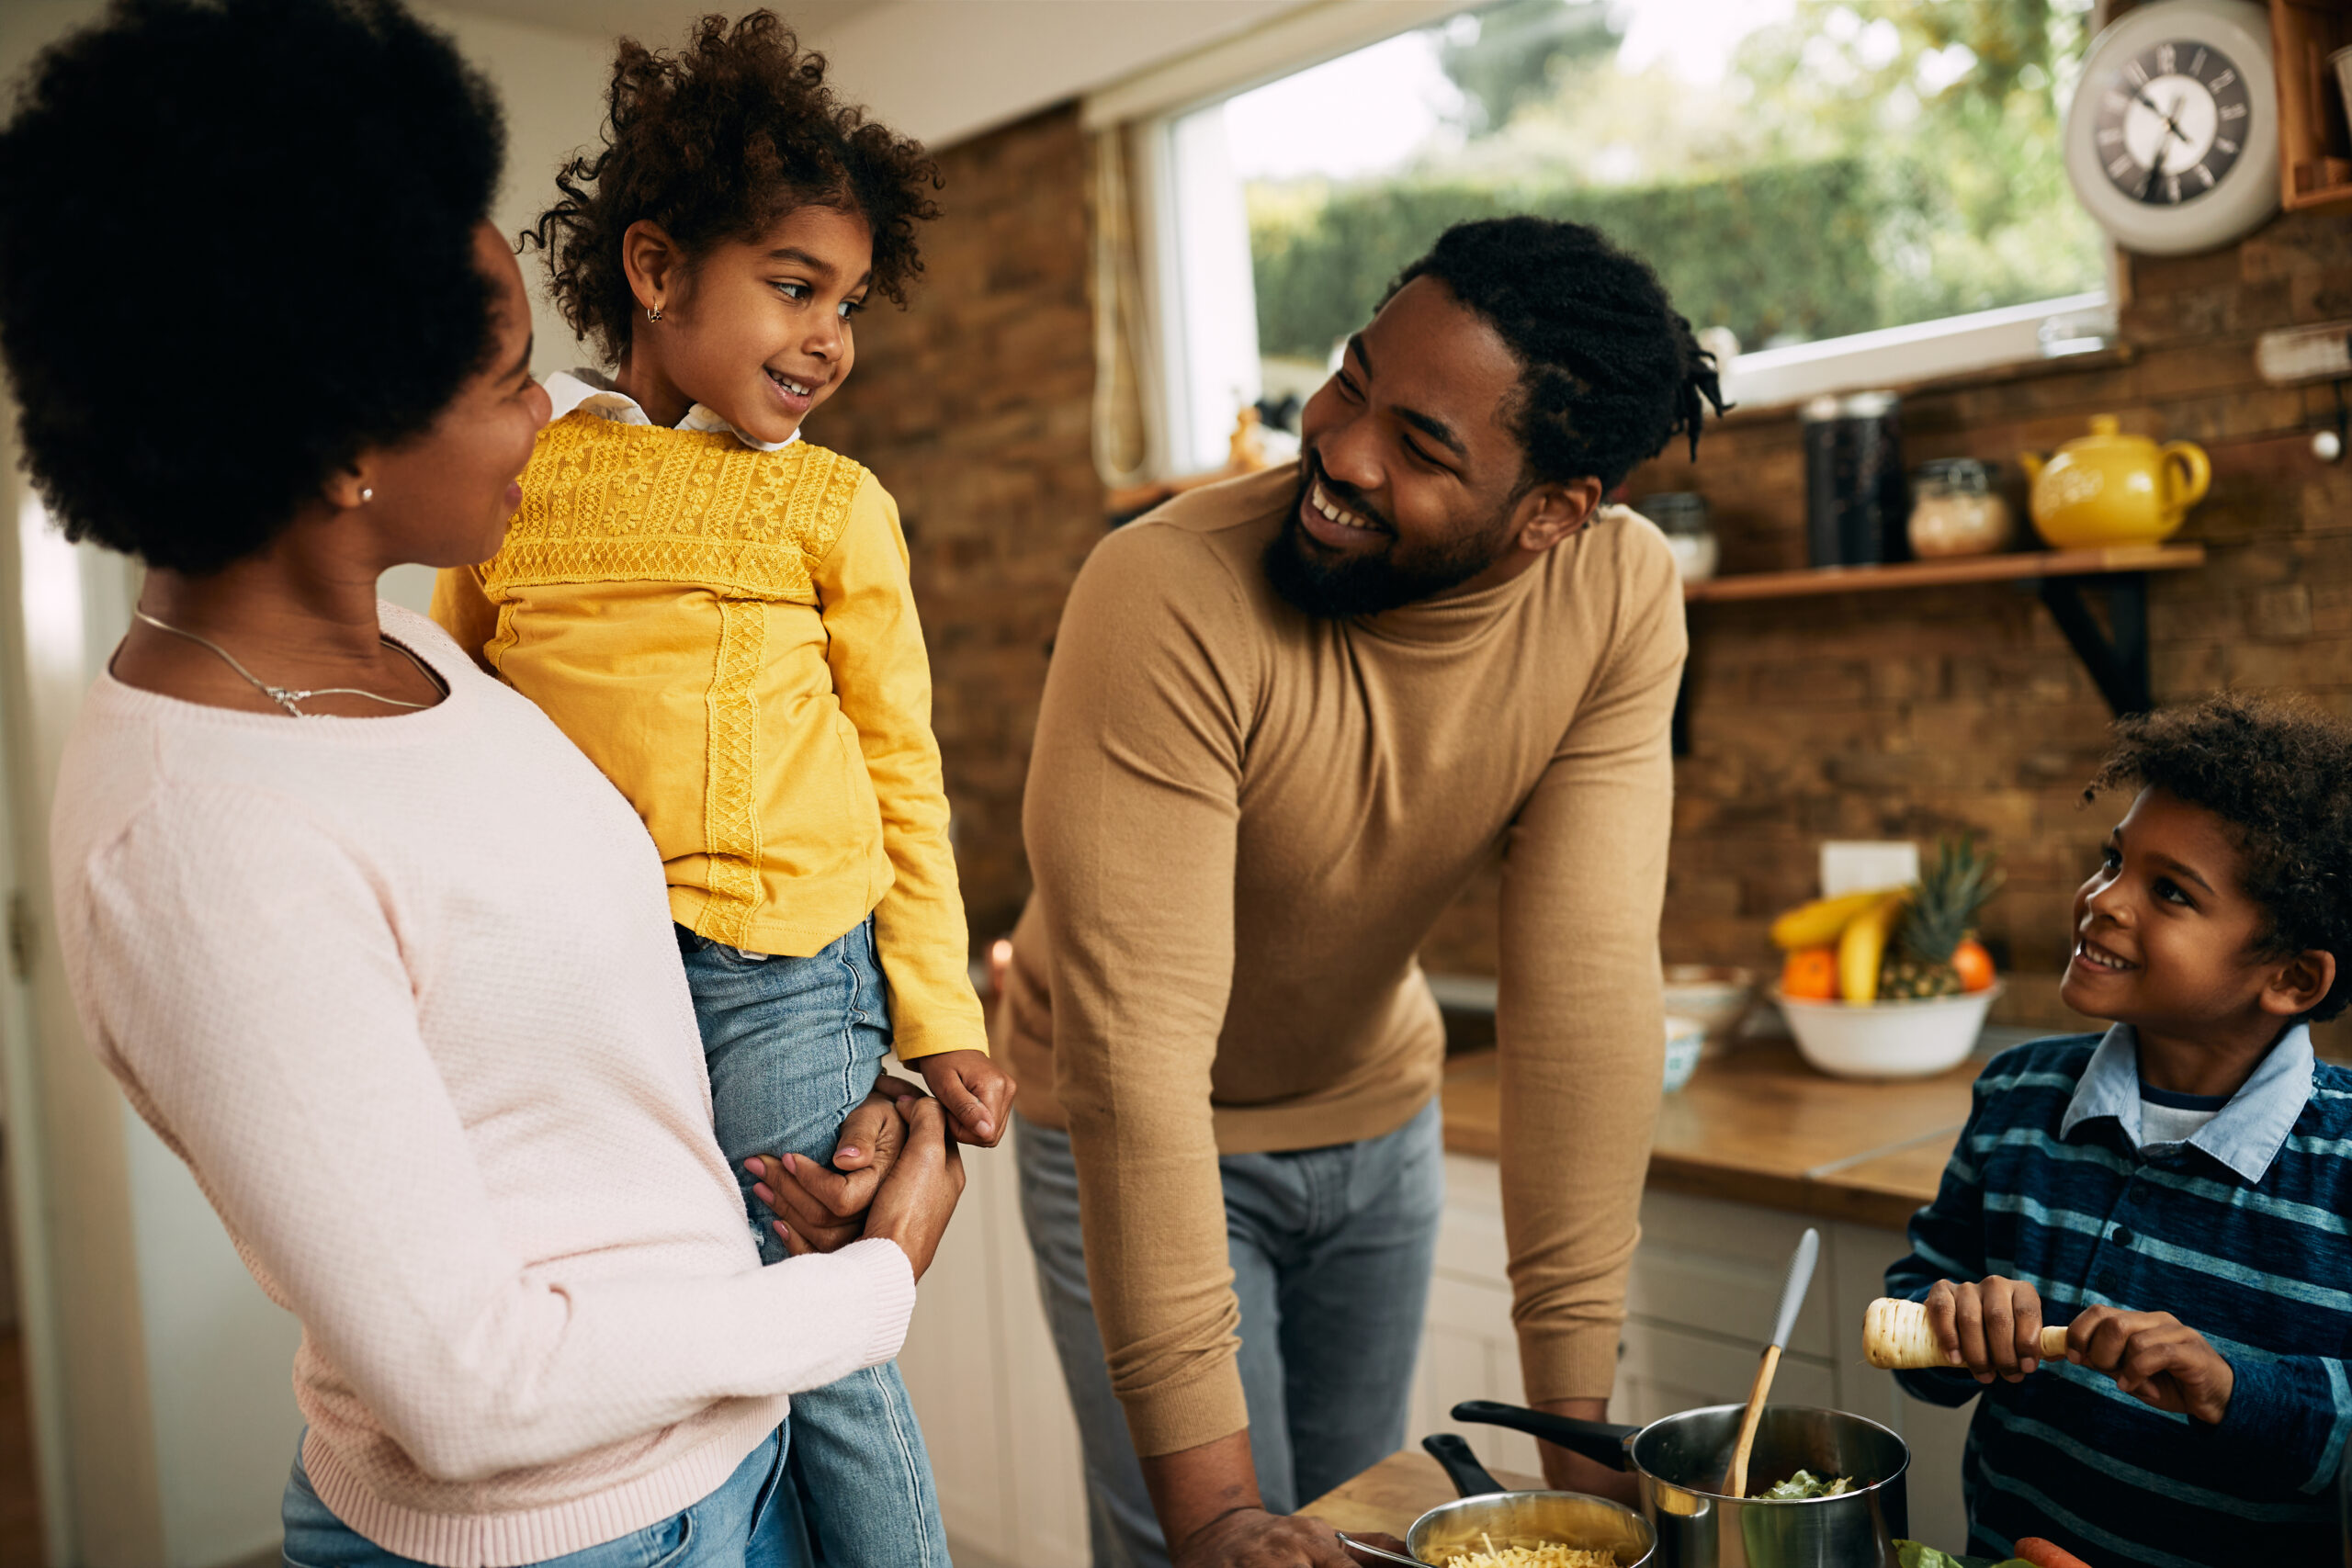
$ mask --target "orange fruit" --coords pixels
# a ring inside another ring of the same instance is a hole
[[[1951,961],[1961,979],[1963,990],[1972,993],[1986,990],[1995,984],[1996,971],[1992,958],[1982,943],[1973,938],[1966,938],[1956,945]]]
[[[1781,978],[1781,989],[1784,995],[1792,998],[1824,1000],[1836,998],[1837,994],[1837,949],[1831,945],[1798,948],[1787,955]]]

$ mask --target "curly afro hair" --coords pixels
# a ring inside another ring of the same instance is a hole
[[[1637,463],[1657,454],[1676,434],[1687,433],[1695,459],[1704,401],[1724,411],[1713,355],[1701,348],[1653,270],[1591,227],[1525,215],[1464,222],[1446,230],[1431,251],[1399,275],[1388,297],[1419,276],[1434,277],[1492,325],[1521,361],[1523,374],[1514,421],[1532,479],[1555,483],[1593,476],[1612,491]]]
[[[2231,828],[2245,858],[2245,890],[2268,917],[2261,952],[2279,958],[2315,949],[2335,955],[2337,977],[2325,997],[2307,1016],[2324,1021],[2352,1004],[2352,727],[2305,707],[2223,694],[2196,705],[2124,718],[2116,724],[2117,745],[2084,792],[2084,802],[2118,784],[2155,788],[2217,816]]]
[[[903,307],[909,285],[922,270],[915,227],[938,216],[939,169],[920,145],[866,119],[861,108],[840,102],[827,82],[825,57],[801,48],[792,29],[772,12],[760,9],[732,23],[715,14],[699,19],[684,50],[656,51],[631,39],[620,39],[611,79],[603,151],[572,158],[557,176],[560,198],[524,238],[545,249],[552,295],[575,332],[594,339],[609,362],[617,362],[628,346],[636,306],[622,264],[622,238],[631,223],[650,220],[695,259],[724,241],[754,239],[790,209],[812,204],[857,212],[873,234],[873,287]]]
[[[22,412],[20,429],[35,486],[66,532],[185,574],[206,574],[265,548],[333,474],[367,448],[396,444],[426,429],[491,349],[494,292],[476,261],[474,231],[487,217],[504,158],[502,117],[493,93],[445,40],[390,0],[119,0],[102,21],[51,46],[34,63],[0,139],[0,343]],[[207,413],[157,396],[156,368],[198,382]]]

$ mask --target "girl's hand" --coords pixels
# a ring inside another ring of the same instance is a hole
[[[2068,1327],[2068,1360],[2112,1375],[2120,1389],[2157,1409],[2217,1425],[2222,1421],[2233,1390],[2234,1370],[2202,1337],[2167,1313],[2126,1312],[2109,1305],[2086,1308]]]
[[[956,1050],[920,1057],[913,1063],[947,1114],[954,1135],[958,1142],[993,1148],[1002,1136],[1016,1087],[1013,1079],[985,1053],[978,1050]]]
[[[963,1189],[965,1175],[956,1141],[947,1135],[947,1122],[935,1100],[910,1095],[899,1106],[908,1123],[907,1142],[884,1179],[865,1221],[864,1236],[891,1239],[906,1255],[918,1281],[929,1267]]]
[[[1996,1376],[2015,1383],[2039,1366],[2042,1309],[2037,1289],[2028,1282],[1994,1276],[1975,1283],[1938,1280],[1925,1303],[1931,1326],[1950,1365],[1969,1371],[1980,1383],[1990,1383]]]

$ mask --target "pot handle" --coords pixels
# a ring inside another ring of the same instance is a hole
[[[1425,1437],[1422,1447],[1442,1468],[1461,1496],[1467,1497],[1503,1493],[1508,1491],[1478,1461],[1465,1440],[1457,1434],[1441,1433]]]
[[[1631,1470],[1630,1439],[1643,1430],[1641,1427],[1585,1421],[1485,1400],[1458,1403],[1450,1413],[1453,1420],[1476,1424],[1492,1425],[1521,1431],[1623,1472]]]

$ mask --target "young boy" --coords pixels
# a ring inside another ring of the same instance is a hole
[[[2225,697],[2129,720],[2085,798],[2120,783],[2139,790],[2074,903],[2074,945],[2060,995],[2075,1011],[2116,1021],[2105,1034],[2052,1038],[2005,1053],[1988,1066],[1937,1198],[1910,1225],[1914,1252],[1888,1271],[1889,1293],[1924,1302],[1953,1370],[1898,1374],[1912,1395],[1955,1407],[1981,1394],[1963,1461],[1973,1551],[2006,1556],[2018,1537],[2046,1536],[2102,1568],[2336,1562],[2335,1485],[2352,1409],[2352,1071],[2314,1061],[2306,1022],[2335,1016],[2352,995],[2352,728],[2302,711]],[[2066,1360],[2037,1363],[2044,1318],[2068,1325]]]

